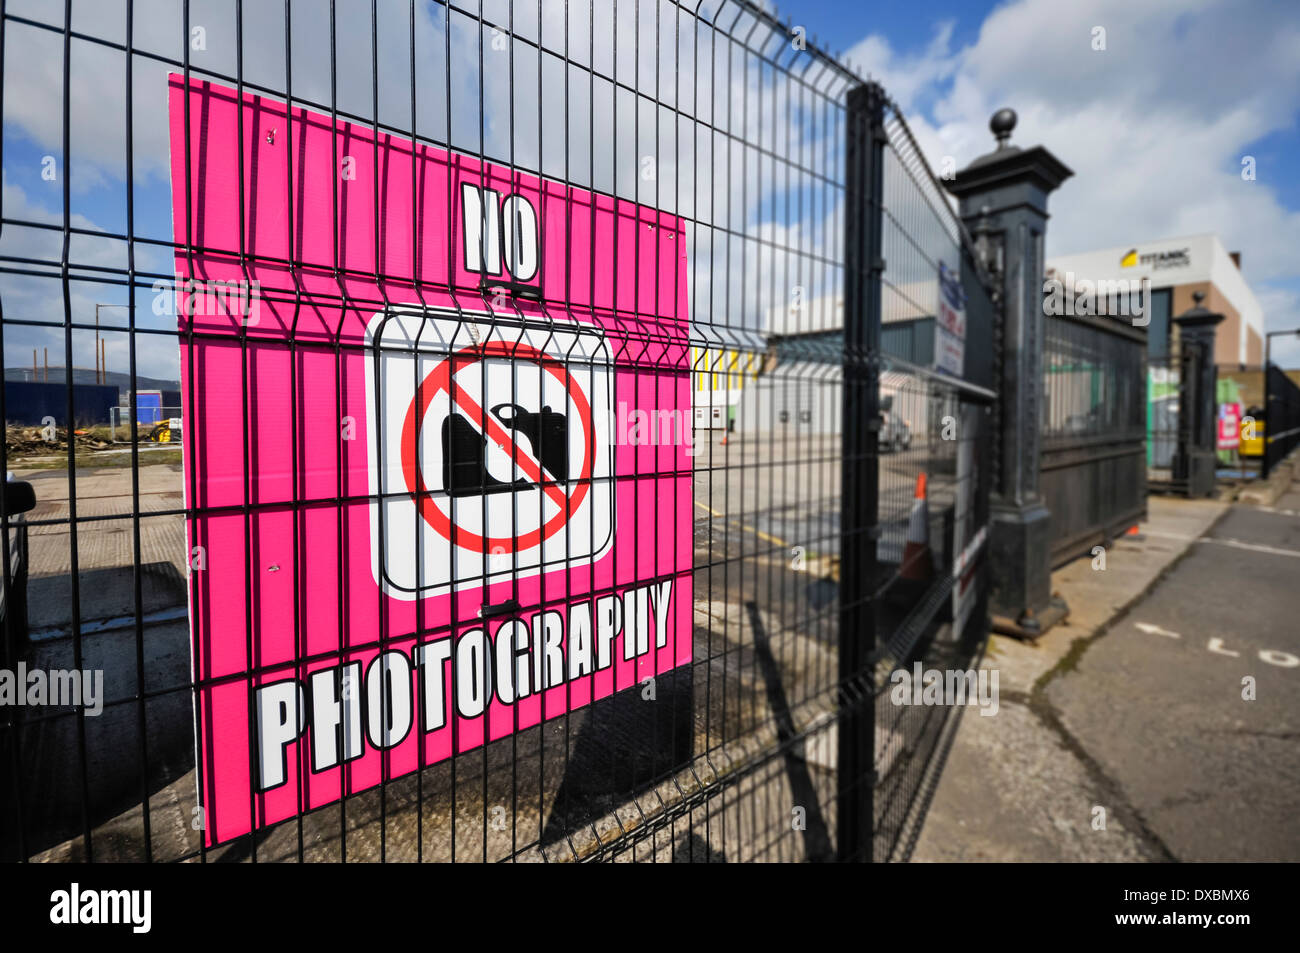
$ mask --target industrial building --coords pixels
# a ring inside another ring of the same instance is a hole
[[[1258,369],[1264,361],[1264,314],[1243,273],[1240,252],[1229,252],[1214,233],[1164,239],[1048,258],[1047,275],[1068,284],[1085,280],[1094,283],[1150,279],[1150,322],[1147,328],[1149,357],[1157,361],[1167,358],[1177,329],[1172,318],[1193,308],[1195,292],[1205,292],[1204,307],[1225,317],[1217,329],[1214,361],[1223,370]]]

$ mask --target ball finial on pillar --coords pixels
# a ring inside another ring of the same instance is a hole
[[[999,149],[1006,148],[1012,131],[1017,123],[1017,114],[1011,108],[1001,108],[993,115],[990,121],[989,126],[997,140]]]

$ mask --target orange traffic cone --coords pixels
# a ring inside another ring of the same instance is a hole
[[[909,520],[907,535],[900,570],[900,578],[921,581],[929,581],[933,573],[932,559],[930,551],[927,487],[927,476],[923,470],[918,476],[914,496],[914,501]]]

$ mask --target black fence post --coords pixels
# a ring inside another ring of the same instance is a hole
[[[1190,498],[1213,495],[1216,476],[1216,369],[1214,361],[1216,327],[1223,319],[1223,315],[1211,312],[1202,305],[1205,293],[1197,291],[1193,296],[1196,306],[1173,320],[1179,329],[1182,358],[1178,442],[1172,465],[1172,477],[1175,484],[1183,488]]]
[[[1271,464],[1269,449],[1269,435],[1268,422],[1271,395],[1270,388],[1270,380],[1271,372],[1269,356],[1269,346],[1271,340],[1266,333],[1265,356],[1263,374],[1263,414],[1265,431],[1261,456],[1260,473],[1261,480],[1267,480],[1270,474]]]
[[[1265,372],[1265,402],[1263,416],[1263,435],[1264,439],[1262,477],[1267,479],[1277,465],[1283,462],[1300,443],[1300,389],[1287,373],[1266,359]]]
[[[843,709],[838,736],[837,852],[840,861],[872,860],[873,813],[874,697],[869,660],[876,641],[875,602],[872,595],[876,573],[876,528],[878,513],[877,433],[879,428],[879,354],[881,321],[882,221],[885,93],[877,84],[869,83],[850,90],[847,99],[845,266],[843,375],[843,434],[839,662]]]

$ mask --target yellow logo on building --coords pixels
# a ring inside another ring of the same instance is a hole
[[[1135,266],[1138,262],[1138,252],[1136,248],[1132,249],[1123,256],[1121,260],[1121,267],[1125,268]]]

